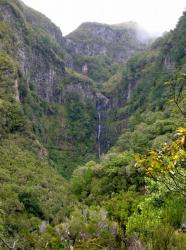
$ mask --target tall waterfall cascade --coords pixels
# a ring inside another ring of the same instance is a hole
[[[98,125],[97,128],[98,126],[97,131],[97,145],[98,155],[98,159],[100,159],[101,153],[101,144],[100,140],[101,132],[101,116],[100,112],[98,112],[98,116],[97,117],[98,121]]]

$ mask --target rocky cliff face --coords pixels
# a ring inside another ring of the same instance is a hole
[[[65,45],[67,50],[72,53],[83,55],[92,56],[100,55],[107,56],[111,58],[115,61],[121,63],[125,63],[135,52],[143,50],[146,46],[148,39],[148,35],[139,36],[140,30],[136,23],[127,23],[120,25],[110,25],[95,23],[86,23],[82,24],[79,28],[67,36]]]
[[[125,112],[118,112],[119,109],[126,106],[130,100],[132,94],[138,86],[138,81],[134,80],[128,81],[127,84],[123,82],[123,78],[118,83],[117,87],[111,91],[106,93],[103,90],[102,94],[99,93],[96,95],[97,99],[96,105],[97,109],[97,145],[98,151],[97,151],[99,158],[102,153],[107,152],[115,143],[118,137],[121,133],[124,128],[127,128],[127,124],[128,112],[124,111]]]
[[[12,54],[17,60],[22,74],[29,87],[29,83],[33,83],[37,90],[37,94],[48,101],[60,101],[60,90],[59,92],[61,82],[64,78],[65,73],[64,62],[63,63],[64,58],[60,46],[63,42],[63,38],[60,30],[47,19],[38,13],[17,2],[8,1],[4,1],[0,6],[0,18],[1,24],[6,26],[9,31],[7,41],[2,43],[2,50]],[[7,44],[8,43],[13,48],[7,48]]]
[[[51,21],[41,14],[25,6],[22,2],[5,0],[0,2],[0,53],[4,55],[9,55],[17,65],[19,73],[19,77],[13,79],[15,83],[15,99],[21,101],[21,105],[29,121],[33,131],[36,135],[49,151],[49,157],[58,165],[63,169],[62,173],[67,176],[72,172],[74,167],[83,162],[87,155],[87,161],[90,157],[95,159],[96,135],[96,115],[94,109],[96,101],[95,93],[91,81],[86,77],[69,70],[65,70],[65,63],[71,57],[65,50],[64,46],[65,40],[60,30]],[[76,112],[73,111],[77,108]]]

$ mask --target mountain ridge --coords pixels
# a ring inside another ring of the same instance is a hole
[[[67,40],[67,48],[71,53],[87,55],[87,56],[106,55],[110,57],[117,62],[126,62],[131,55],[133,55],[134,51],[143,50],[145,46],[138,38],[138,26],[127,23],[121,27],[122,26],[104,24],[93,22],[87,22],[82,24],[73,32],[66,36]],[[75,49],[72,49],[74,45]]]

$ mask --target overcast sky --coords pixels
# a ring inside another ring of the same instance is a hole
[[[135,21],[137,22],[148,31],[152,33],[160,34],[165,31],[169,31],[169,30],[174,28],[177,22],[183,11],[186,7],[186,0],[23,0],[24,3],[37,10],[41,12],[51,19],[55,24],[61,28],[63,34],[65,35],[69,33],[78,27],[82,22],[91,21],[99,22],[103,23],[112,24],[120,23],[128,21]]]

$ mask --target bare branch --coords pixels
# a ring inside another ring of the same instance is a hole
[[[16,241],[15,239],[12,246],[8,245],[10,244],[2,237],[4,236],[0,235],[0,239],[4,245],[6,247],[11,250],[16,250],[16,246],[18,241],[18,238]]]

